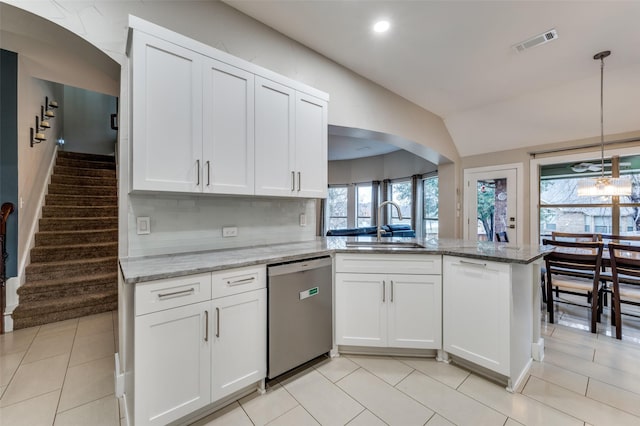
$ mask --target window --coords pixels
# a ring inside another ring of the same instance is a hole
[[[348,188],[344,185],[339,187],[328,187],[328,194],[327,205],[328,215],[328,229],[343,229],[348,227]]]
[[[423,238],[431,238],[438,237],[438,205],[439,207],[438,198],[438,177],[436,176],[424,178],[422,182],[423,186]]]
[[[399,181],[390,183],[391,200],[399,205],[402,216],[402,220],[399,219],[398,213],[396,207],[391,207],[391,217],[390,224],[407,224],[411,225],[412,197],[412,188],[411,181]]]
[[[356,221],[357,227],[361,227],[376,226],[372,222],[372,186],[370,185],[360,184],[356,186],[357,207],[357,219]]]
[[[579,180],[589,177],[599,176],[601,172],[599,168],[600,160],[588,162],[555,164],[541,166],[540,179],[540,207],[539,214],[541,239],[550,236],[551,232],[556,230],[560,232],[590,232],[610,234],[623,233],[640,233],[640,156],[620,157],[620,166],[618,172],[623,176],[628,176],[632,181],[632,195],[621,197],[618,201],[617,197],[581,197],[577,195],[577,184]],[[612,176],[612,161],[605,161],[605,176]]]

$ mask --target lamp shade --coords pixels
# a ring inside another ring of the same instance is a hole
[[[583,179],[578,182],[577,191],[578,196],[590,196],[594,197],[601,196],[627,196],[631,195],[632,189],[632,183],[630,179],[622,177],[624,178],[597,177],[599,178],[589,178]]]

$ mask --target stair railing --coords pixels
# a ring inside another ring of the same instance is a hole
[[[6,260],[8,257],[6,246],[6,223],[9,216],[14,210],[14,205],[11,203],[3,203],[0,209],[0,241],[1,245],[0,280],[0,334],[4,334],[5,330],[4,323],[4,316],[6,305]]]

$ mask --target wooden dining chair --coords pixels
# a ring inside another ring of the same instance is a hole
[[[621,309],[621,304],[626,304],[640,306],[640,246],[617,243],[612,242],[608,245],[612,279],[612,306],[611,311],[612,319],[612,323],[616,328],[616,339],[621,339],[622,332]],[[638,316],[631,313],[628,315]]]
[[[509,242],[509,239],[506,231],[500,231],[502,232],[497,232],[495,235],[495,241],[500,242]]]
[[[544,239],[542,244],[554,247],[554,250],[545,255],[546,279],[547,309],[550,323],[554,323],[554,299],[553,294],[556,288],[563,293],[576,295],[587,296],[587,304],[583,305],[565,300],[556,300],[560,302],[590,308],[591,314],[591,333],[597,333],[596,325],[602,311],[600,300],[601,284],[600,277],[603,248],[603,243],[595,241],[583,242],[563,241]]]
[[[555,241],[583,242],[589,242],[602,241],[602,234],[596,233],[579,233],[559,232],[553,231],[551,234],[551,239]]]

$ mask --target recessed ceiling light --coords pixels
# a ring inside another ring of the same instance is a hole
[[[383,33],[389,30],[390,26],[390,25],[389,21],[383,20],[379,20],[381,21],[376,22],[373,27],[373,30],[378,33]]]

